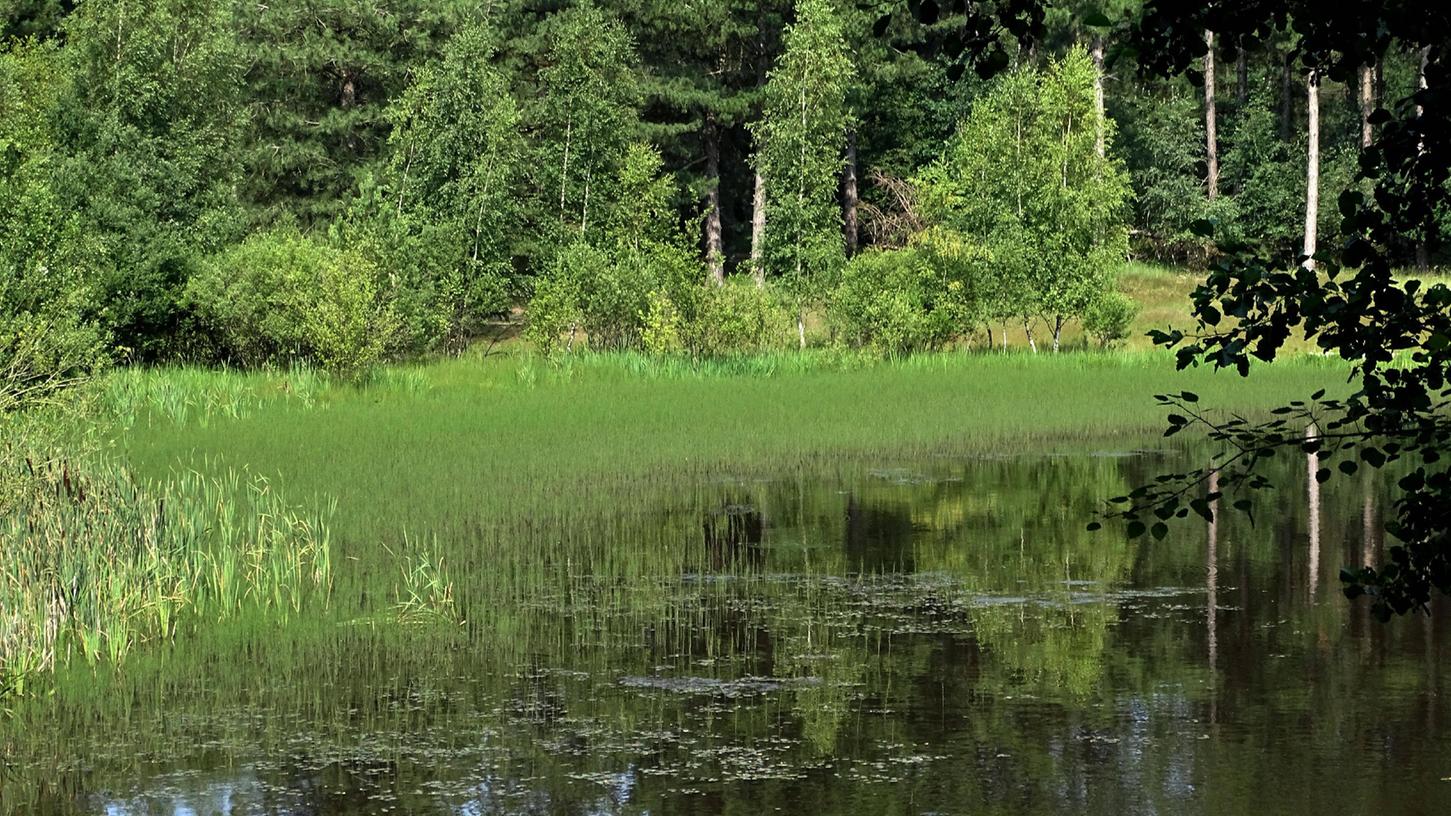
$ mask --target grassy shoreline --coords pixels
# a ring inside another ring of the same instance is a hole
[[[850,458],[893,459],[992,452],[1010,443],[1040,446],[1157,433],[1164,417],[1150,395],[1168,390],[1196,390],[1206,406],[1252,412],[1344,383],[1345,366],[1318,356],[1296,357],[1254,370],[1248,378],[1201,368],[1178,373],[1165,353],[1059,354],[940,354],[874,362],[823,355],[779,355],[699,366],[627,355],[586,355],[559,364],[525,356],[459,359],[390,370],[373,385],[321,387],[302,401],[285,374],[234,375],[229,389],[252,389],[251,402],[233,418],[207,420],[181,412],[179,420],[134,418],[121,443],[126,457],[140,473],[160,478],[180,465],[212,461],[284,478],[292,495],[335,495],[340,501],[340,530],[354,535],[384,529],[429,530],[453,520],[557,511],[560,489],[586,503],[630,493],[641,483],[681,481],[795,468]],[[164,381],[175,376],[163,371],[144,374]]]
[[[585,353],[559,362],[516,353],[383,368],[362,385],[330,380],[309,369],[243,372],[189,368],[121,370],[96,385],[100,417],[87,433],[112,440],[77,472],[93,498],[77,499],[69,475],[42,478],[37,497],[63,483],[64,507],[17,509],[1,532],[11,555],[0,560],[0,594],[15,611],[1,629],[8,633],[9,686],[72,655],[115,663],[133,646],[210,626],[228,617],[284,618],[305,612],[299,598],[337,587],[385,618],[452,617],[453,593],[445,552],[477,583],[536,574],[531,562],[597,546],[590,523],[696,504],[749,481],[793,475],[813,478],[938,458],[1140,445],[1164,426],[1154,392],[1188,389],[1201,393],[1204,405],[1251,414],[1345,381],[1345,366],[1318,356],[1295,357],[1253,370],[1248,378],[1200,369],[1177,373],[1164,352],[942,354],[885,360],[825,351],[700,362]],[[127,518],[139,520],[133,549],[95,548],[89,541],[125,542]],[[561,553],[533,553],[519,544],[544,534]],[[272,484],[303,509],[278,499]],[[57,607],[63,589],[76,598]]]

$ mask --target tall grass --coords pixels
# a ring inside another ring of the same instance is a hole
[[[105,461],[39,464],[28,460],[7,463],[25,471],[11,483],[24,485],[0,520],[0,696],[23,691],[29,677],[76,656],[92,662],[120,662],[137,644],[168,639],[195,620],[236,616],[258,609],[282,616],[302,610],[306,598],[329,591],[332,575],[328,522],[333,506],[303,511],[289,507],[268,479],[229,471],[215,477],[189,471],[164,484],[137,482],[125,469]]]
[[[448,571],[478,580],[504,580],[513,560],[564,556],[575,538],[586,544],[610,533],[594,525],[624,513],[699,504],[706,495],[757,479],[812,473],[814,478],[939,458],[1061,449],[1136,447],[1162,430],[1163,417],[1151,394],[1188,389],[1200,393],[1203,404],[1251,413],[1344,381],[1345,368],[1332,360],[1306,356],[1254,369],[1248,378],[1200,369],[1176,373],[1170,356],[1159,354],[942,354],[883,361],[818,352],[700,363],[625,355],[583,355],[560,362],[517,356],[451,360],[408,370],[413,382],[377,380],[363,387],[328,385],[313,411],[284,400],[258,406],[243,418],[225,422],[139,425],[123,438],[125,456],[139,472],[160,479],[179,468],[220,469],[242,467],[285,479],[293,496],[336,496],[340,506],[333,530],[347,582],[361,591],[395,586],[403,569],[393,553],[416,553],[416,541],[437,539],[446,550]],[[514,553],[518,541],[537,540],[543,530],[554,531],[550,553]]]

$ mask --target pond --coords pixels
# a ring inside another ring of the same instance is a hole
[[[132,656],[121,669],[62,671],[54,696],[23,702],[0,727],[0,810],[29,814],[701,814],[1037,814],[1451,812],[1451,715],[1445,611],[1381,625],[1339,594],[1339,568],[1384,559],[1385,490],[1355,479],[1314,487],[1301,460],[1280,463],[1278,489],[1256,517],[1179,523],[1162,543],[1083,531],[1099,501],[1185,459],[1146,447],[1040,455],[840,464],[832,468],[662,486],[629,508],[498,523],[458,521],[445,537],[391,543],[403,566],[363,554],[378,542],[340,542],[352,573],[339,578],[327,610],[279,624],[231,624]]]

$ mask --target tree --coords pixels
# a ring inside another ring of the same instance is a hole
[[[1307,175],[1303,255],[1305,267],[1313,271],[1315,267],[1314,255],[1317,249],[1317,231],[1319,218],[1320,156],[1319,83],[1317,73],[1312,69],[1307,77]]]
[[[749,135],[742,126],[758,112],[765,75],[779,53],[781,28],[792,7],[788,0],[729,0],[725,2],[683,4],[666,0],[611,0],[609,7],[617,11],[635,37],[643,64],[642,93],[646,101],[644,135],[660,147],[667,167],[674,168],[691,200],[704,202],[704,254],[710,279],[722,282],[733,246],[739,244],[732,230],[744,206],[750,206],[754,177],[748,165]]]
[[[1048,321],[1057,351],[1065,322],[1082,316],[1096,299],[1111,287],[1113,272],[1127,254],[1129,183],[1117,161],[1096,151],[1100,127],[1110,151],[1114,138],[1110,124],[1098,121],[1094,96],[1094,65],[1085,51],[1078,47],[1040,73],[1021,68],[999,79],[983,97],[979,98],[942,160],[927,171],[920,184],[928,220],[956,230],[988,247],[1001,279],[993,312],[1002,319],[1012,315],[1021,320],[1033,346],[1031,322],[1041,317]]]
[[[1361,148],[1369,148],[1373,142],[1373,125],[1371,121],[1376,105],[1375,78],[1376,70],[1373,64],[1368,63],[1361,66],[1359,95],[1361,118]]]
[[[12,43],[0,55],[0,155],[0,413],[59,394],[66,384],[99,366],[105,359],[104,333],[88,312],[95,299],[94,282],[101,251],[84,233],[79,215],[65,207],[52,182],[60,158],[53,118],[56,100],[64,94],[68,76],[54,46]]]
[[[430,56],[449,26],[447,6],[428,0],[379,0],[365,4],[346,0],[294,0],[290,2],[238,3],[237,36],[248,61],[244,78],[248,117],[242,195],[260,223],[295,220],[306,226],[322,223],[342,212],[360,179],[379,170],[386,157],[389,128],[387,104],[401,93],[414,66]]]
[[[758,142],[757,166],[763,181],[770,220],[766,225],[766,266],[789,276],[798,301],[798,341],[805,347],[804,310],[813,283],[837,269],[844,261],[841,213],[835,201],[849,114],[846,105],[846,92],[853,73],[840,20],[829,0],[799,0],[796,22],[787,29],[785,50],[766,87],[763,119],[755,125]]]
[[[408,282],[437,292],[452,330],[465,329],[511,305],[514,244],[522,219],[520,180],[524,172],[525,145],[521,132],[521,115],[502,72],[495,64],[494,33],[485,23],[465,25],[446,43],[440,63],[424,67],[389,112],[393,152],[388,173],[389,200],[381,202],[386,214],[403,221],[412,243],[427,242],[451,246],[451,256],[441,268],[423,271],[425,279]]]
[[[1180,367],[1202,363],[1248,372],[1251,359],[1274,360],[1293,331],[1353,365],[1349,395],[1328,399],[1323,392],[1277,410],[1273,421],[1218,420],[1199,407],[1194,394],[1161,395],[1161,401],[1172,408],[1170,433],[1203,426],[1227,451],[1204,472],[1169,474],[1130,493],[1118,515],[1126,518],[1130,535],[1167,534],[1167,520],[1192,513],[1212,518],[1211,503],[1237,493],[1233,508],[1252,509],[1254,491],[1269,485],[1258,470],[1279,449],[1299,449],[1318,460],[1317,481],[1394,463],[1401,473],[1395,518],[1387,528],[1399,541],[1383,565],[1347,568],[1342,574],[1348,596],[1371,595],[1373,611],[1384,618],[1426,607],[1433,592],[1451,593],[1451,480],[1444,457],[1451,444],[1445,387],[1451,372],[1451,288],[1395,278],[1393,250],[1407,236],[1427,233],[1447,201],[1451,146],[1451,68],[1444,51],[1451,40],[1451,12],[1435,5],[1327,4],[1296,0],[1268,0],[1252,4],[1152,4],[1133,36],[1148,69],[1161,73],[1184,71],[1196,49],[1183,32],[1211,28],[1227,35],[1252,37],[1276,30],[1285,17],[1294,18],[1300,38],[1295,52],[1314,83],[1321,76],[1346,83],[1367,61],[1383,62],[1392,41],[1426,50],[1426,85],[1400,104],[1387,107],[1378,135],[1360,166],[1361,180],[1344,188],[1337,201],[1346,235],[1335,257],[1324,262],[1324,277],[1286,257],[1266,257],[1231,244],[1192,297],[1197,321],[1194,330],[1156,332],[1157,342],[1177,348]],[[1201,492],[1209,478],[1217,479],[1216,489]],[[1362,193],[1360,183],[1373,185],[1373,195]]]
[[[241,56],[231,36],[230,6],[201,0],[163,0],[141,4],[110,0],[82,3],[67,20],[63,65],[69,76],[57,104],[59,156],[55,172],[57,193],[64,207],[79,214],[82,230],[97,242],[106,257],[98,274],[98,309],[102,322],[140,358],[154,358],[183,351],[186,318],[178,298],[198,259],[238,236],[236,187],[239,182]]]
[[[1205,44],[1206,48],[1203,59],[1204,104],[1207,166],[1206,188],[1209,201],[1213,202],[1218,197],[1219,177],[1219,159],[1217,129],[1214,32],[1208,29],[1205,33]]]
[[[609,199],[601,194],[617,171],[628,146],[640,132],[638,66],[634,43],[619,19],[593,5],[581,5],[551,16],[544,25],[547,45],[537,80],[540,95],[525,119],[539,143],[534,181],[541,197],[534,214],[535,228],[553,244],[589,239],[591,226],[599,227],[601,211],[608,208]]]

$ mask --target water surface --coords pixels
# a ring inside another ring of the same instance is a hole
[[[1065,454],[863,464],[748,481],[724,474],[616,509],[541,519],[463,523],[413,553],[446,588],[400,615],[402,572],[395,562],[371,556],[379,541],[338,542],[346,563],[328,610],[280,625],[238,624],[132,657],[120,671],[67,670],[52,698],[24,702],[0,728],[0,811],[31,814],[757,814],[1451,813],[1451,739],[1439,729],[1451,714],[1445,676],[1446,614],[1379,624],[1339,595],[1338,569],[1384,558],[1379,531],[1387,497],[1371,483],[1350,480],[1312,489],[1300,462],[1282,463],[1277,494],[1251,527],[1242,517],[1180,523],[1166,542],[1126,542],[1120,534],[1083,532],[1094,506],[1183,457],[1119,448]]]

